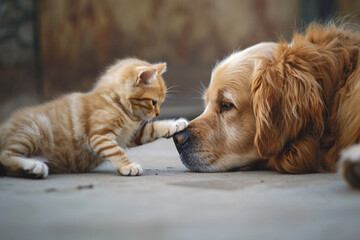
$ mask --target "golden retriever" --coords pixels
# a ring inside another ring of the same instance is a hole
[[[277,43],[261,43],[241,51],[234,53],[216,65],[212,72],[210,84],[205,94],[206,109],[200,116],[190,122],[187,128],[174,136],[174,141],[184,165],[194,171],[206,172],[225,171],[238,168],[269,169],[284,173],[296,174],[318,172],[332,172],[336,170],[338,159],[342,158],[342,172],[348,183],[355,187],[360,187],[360,145],[356,145],[360,140],[360,67],[359,63],[360,33],[345,25],[341,26],[331,23],[324,25],[311,23],[304,34],[294,33],[291,43],[281,40]]]

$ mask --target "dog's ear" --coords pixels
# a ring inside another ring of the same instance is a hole
[[[324,105],[320,85],[312,74],[311,57],[308,61],[302,52],[295,51],[290,48],[288,44],[283,42],[279,44],[272,60],[260,59],[256,61],[254,73],[251,84],[251,89],[253,97],[253,105],[256,118],[256,124],[255,145],[261,157],[268,159],[277,159],[276,165],[283,161],[276,170],[288,172],[296,172],[296,164],[291,162],[302,161],[302,159],[292,159],[294,158],[303,158],[298,156],[301,152],[294,153],[290,151],[305,151],[312,154],[314,150],[307,149],[312,148],[309,142],[315,142],[314,139],[318,139],[322,134],[324,129]]]

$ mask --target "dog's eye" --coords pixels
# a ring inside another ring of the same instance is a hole
[[[220,106],[220,112],[228,111],[232,109],[233,107],[234,109],[234,104],[226,102],[222,102]]]
[[[156,106],[157,102],[157,101],[153,99],[152,101],[152,105],[155,106]]]

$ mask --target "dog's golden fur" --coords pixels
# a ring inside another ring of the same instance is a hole
[[[262,43],[233,54],[218,64],[213,71],[210,85],[205,95],[206,109],[202,115],[190,122],[187,129],[189,137],[187,145],[178,146],[182,161],[191,169],[199,171],[222,171],[245,166],[259,167],[285,173],[335,172],[341,151],[360,142],[360,69],[359,65],[360,33],[342,26],[331,23],[324,25],[313,23],[307,29],[305,34],[295,33],[290,43],[283,40],[277,43]],[[352,185],[360,184],[360,173],[359,168],[351,174],[345,168],[344,175]],[[344,160],[351,159],[351,166],[360,166],[360,154],[357,159],[343,155]]]

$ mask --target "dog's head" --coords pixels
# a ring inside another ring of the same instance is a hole
[[[322,161],[321,151],[326,147],[331,146],[331,139],[322,139],[327,119],[333,121],[332,128],[339,117],[336,112],[330,112],[346,94],[338,88],[344,84],[357,68],[359,56],[358,35],[332,24],[325,26],[313,24],[308,27],[306,35],[295,33],[290,44],[283,40],[278,43],[262,43],[233,54],[218,64],[213,71],[209,87],[205,94],[206,108],[202,115],[190,122],[186,130],[173,137],[183,163],[189,168],[196,171],[224,171],[236,168],[252,165],[259,160],[269,169],[273,169],[281,172],[294,173],[317,172],[324,169],[334,169],[332,165]],[[333,159],[337,159],[336,151],[331,153]],[[330,143],[320,146],[325,140]]]
[[[235,53],[216,65],[212,73],[210,85],[204,95],[206,106],[205,111],[198,117],[190,122],[186,130],[174,136],[174,140],[182,161],[191,170],[204,172],[225,171],[232,169],[249,165],[261,158],[254,144],[254,140],[256,133],[256,119],[253,108],[251,88],[250,84],[254,73],[255,63],[259,57],[266,59],[271,59],[276,47],[276,43],[261,43],[240,52]]]

